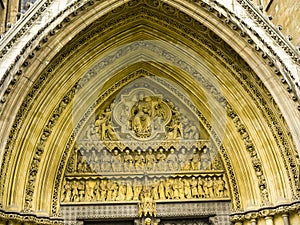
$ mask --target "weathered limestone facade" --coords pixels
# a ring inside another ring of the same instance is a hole
[[[192,1],[182,0],[104,0],[74,1],[44,0],[32,5],[14,26],[5,33],[0,41],[0,137],[0,160],[1,164],[0,187],[0,224],[135,224],[294,225],[300,224],[300,165],[299,161],[300,137],[299,71],[300,55],[295,45],[299,43],[296,31],[292,42],[262,13],[259,4],[246,0],[215,1],[205,0]],[[287,31],[297,27],[299,23],[289,22],[276,14],[273,21],[286,21]],[[277,12],[276,6],[272,5],[268,12]],[[269,4],[262,1],[263,8]]]

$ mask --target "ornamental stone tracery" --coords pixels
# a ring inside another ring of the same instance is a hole
[[[187,131],[183,132],[184,124],[179,124],[176,135],[173,128],[172,130],[170,125],[176,125],[176,119],[173,120],[172,124],[168,117],[158,116],[153,116],[152,113],[156,114],[156,111],[147,109],[148,101],[149,99],[141,98],[139,103],[142,105],[146,105],[146,109],[147,113],[144,112],[144,115],[140,117],[136,115],[138,115],[139,109],[138,104],[136,108],[131,111],[131,116],[125,117],[125,120],[129,121],[127,126],[122,130],[122,125],[118,130],[109,123],[104,124],[100,121],[88,124],[94,128],[90,130],[85,134],[89,140],[94,140],[95,136],[98,139],[101,132],[102,136],[101,140],[104,142],[107,141],[106,145],[109,146],[109,144],[114,145],[109,142],[118,140],[120,138],[119,131],[123,132],[122,135],[126,136],[138,141],[145,140],[149,140],[163,134],[168,137],[167,140],[172,140],[176,139],[177,141],[182,142],[183,137],[189,139],[198,139],[194,137],[199,137],[199,131],[195,132],[195,130],[191,131],[191,138],[187,138]],[[29,178],[28,181],[30,182],[27,189],[26,207],[30,212],[32,197],[32,193],[35,188],[34,184],[35,180],[36,171],[39,166],[39,162],[40,158],[44,151],[43,146],[47,139],[51,134],[51,130],[55,125],[56,120],[67,106],[70,100],[74,95],[76,87],[74,85],[74,89],[69,92],[64,100],[59,103],[59,107],[55,110],[53,118],[50,119],[49,122],[43,131],[42,138],[41,136],[40,143],[38,143],[42,145],[37,146],[37,150],[33,160]],[[228,110],[228,114],[234,122],[245,143],[247,149],[253,160],[253,165],[261,181],[265,180],[261,172],[262,168],[260,161],[255,153],[255,148],[254,151],[252,146],[251,139],[249,142],[249,136],[245,135],[248,131],[240,127],[243,127],[243,122],[235,113],[231,106],[227,104]],[[274,137],[279,140],[278,145],[285,146],[281,148],[284,159],[286,157],[284,152],[286,147],[289,148],[286,143],[281,132],[281,126],[283,127],[286,125],[282,125],[281,122],[277,124],[273,117],[270,123],[276,126],[271,129],[274,129]],[[143,150],[134,148],[134,150],[128,150],[130,155],[133,157],[133,165],[127,165],[126,163],[126,168],[134,168],[126,170],[126,172],[133,172],[130,170],[136,170],[141,167],[145,167],[144,163],[134,163],[136,162],[134,158],[139,155],[138,152],[141,151],[141,155],[146,158],[145,152]],[[83,186],[87,187],[93,186],[94,190],[97,182],[100,183],[106,179],[88,174],[92,176],[92,178],[85,179],[83,177],[80,181],[84,182]],[[156,96],[150,99],[150,102],[156,101],[161,101],[162,108],[166,108],[164,112],[174,115],[176,114],[176,110],[172,111],[170,106],[164,100],[161,96]],[[261,102],[264,106],[265,96],[261,96],[260,90],[254,89],[246,89],[252,85],[250,81],[248,84],[243,84],[245,89],[249,90],[254,92],[253,99],[258,98]],[[151,120],[161,120],[165,122],[155,130],[151,125],[151,122],[149,127],[149,122],[139,122],[140,119],[146,117],[145,121],[149,121],[147,118]],[[172,177],[171,180],[177,180],[181,178],[189,182],[192,177],[196,178],[197,170],[191,170],[191,177],[187,177],[182,175],[177,177]],[[124,161],[124,157],[126,153],[121,143],[117,150],[116,156],[120,157],[119,161]],[[204,176],[201,175],[197,176],[204,179],[209,177],[216,178],[222,177],[221,175],[214,172],[207,171]],[[286,166],[288,169],[290,165],[294,168],[295,163],[292,155],[290,155],[288,151],[287,155]],[[75,172],[79,173],[79,169],[80,171],[84,174],[93,172],[91,168],[86,169],[91,171],[85,171],[84,166],[80,166],[78,171],[78,161],[75,167]],[[267,196],[262,199],[267,199],[264,203],[268,203],[268,193],[264,191],[268,189],[264,184],[259,187],[263,187],[261,191],[261,196]],[[108,113],[108,111],[104,112],[109,108],[104,108],[98,112],[98,120],[105,118],[105,113]],[[169,153],[173,150],[172,149],[176,152],[180,152],[176,148],[166,148],[161,151]],[[292,177],[293,175],[297,174],[297,169],[292,171],[290,177],[291,187],[294,185]],[[266,115],[270,113],[272,114],[273,109],[267,108],[263,108],[262,112],[266,111]],[[119,111],[123,107],[135,108],[134,105],[120,105]],[[90,152],[93,150],[83,150],[85,148],[83,140],[81,147],[83,152]],[[73,179],[70,174],[70,178],[68,177],[64,180],[66,184]],[[109,120],[119,121],[119,125],[123,118],[113,118]],[[203,149],[194,147],[199,154],[203,152]],[[111,169],[118,171],[119,169],[120,171],[125,170],[122,168],[117,168],[113,169],[111,163],[110,165]],[[90,202],[90,197],[84,197],[84,201]],[[76,139],[73,135],[70,139],[70,141],[73,137],[72,141],[76,142]],[[108,172],[96,169],[96,173],[103,172]],[[53,212],[57,212],[55,208],[57,204],[54,204],[54,208]],[[96,163],[87,163],[90,164],[96,164],[92,167],[97,167]],[[171,170],[168,164],[167,169]],[[186,199],[194,199],[187,197],[185,196]],[[165,171],[160,171],[160,173],[165,173]],[[213,38],[210,32],[209,36]],[[257,105],[261,103],[258,100]],[[190,143],[186,142],[184,143],[187,145]],[[186,164],[189,164],[191,168],[191,162]],[[217,54],[221,55],[222,51]],[[208,47],[210,43],[206,43]],[[105,130],[104,134],[101,130]],[[98,148],[94,153],[98,152]],[[205,128],[208,128],[210,124],[206,124],[209,125]],[[156,159],[158,154],[155,154]],[[245,80],[246,79],[246,75],[244,75]],[[116,147],[110,148],[110,149],[114,149]],[[192,152],[190,148],[188,151]],[[227,181],[230,182],[234,182],[234,178],[233,181]],[[176,141],[172,144],[175,145]],[[82,157],[77,155],[78,158]],[[59,200],[55,199],[54,202]],[[217,38],[215,42],[218,42]],[[182,68],[185,66],[182,64]],[[75,150],[78,147],[74,147]],[[63,159],[67,161],[67,158]],[[295,193],[295,199],[297,196]],[[229,60],[227,63],[230,64]],[[136,123],[133,122],[135,119]],[[69,164],[67,168],[69,169]],[[190,171],[189,169],[185,171]],[[123,149],[123,152],[120,150]],[[101,147],[99,151],[101,151]],[[60,58],[63,59],[64,57]],[[264,117],[267,118],[268,116]],[[146,128],[148,129],[141,129]],[[51,73],[51,71],[48,72]],[[213,90],[210,91],[213,92]],[[107,174],[104,175],[107,176]]]

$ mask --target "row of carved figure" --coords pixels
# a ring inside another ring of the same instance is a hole
[[[105,179],[91,180],[86,180],[82,179],[78,180],[65,180],[65,181],[62,193],[62,202],[78,202],[99,201],[103,202],[108,201],[123,201],[140,200],[140,194],[145,190],[143,189],[151,187],[151,195],[154,200],[164,200],[187,199],[212,198],[219,198],[228,197],[228,190],[224,177],[219,175],[213,175],[215,176],[197,177],[193,176],[192,178],[185,177],[171,178],[160,180],[154,180],[151,182],[148,181],[146,186],[142,181],[137,179],[131,180],[130,179],[124,180]]]
[[[114,149],[113,153],[103,150],[100,152],[93,150],[89,152],[79,150],[77,153],[77,163],[76,172],[80,173],[87,172],[108,172],[151,171],[175,171],[182,170],[186,171],[195,170],[214,170],[221,169],[221,165],[213,165],[209,149],[205,148],[202,150],[195,149],[191,152],[186,152],[185,148],[180,151],[176,151],[172,149],[168,152],[163,149],[154,152],[150,150],[143,152],[140,150],[134,152],[127,150],[124,153]]]

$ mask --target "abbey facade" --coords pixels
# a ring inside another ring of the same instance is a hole
[[[0,2],[0,22],[2,35],[0,41],[0,164],[0,225],[14,224],[153,225],[300,225],[300,125],[299,82],[300,60],[298,28],[297,3],[291,13],[296,15],[293,20],[285,20],[283,14],[275,14],[283,9],[280,1],[216,0],[79,0],[5,1]],[[275,16],[266,15],[266,11],[273,12]],[[273,24],[282,21],[284,27]],[[284,34],[290,31],[294,37]]]

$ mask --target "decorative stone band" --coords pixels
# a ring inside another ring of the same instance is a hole
[[[288,217],[289,213],[297,213],[299,216],[300,210],[300,201],[299,201],[289,204],[285,204],[272,207],[268,207],[262,208],[258,210],[248,211],[246,211],[242,213],[234,213],[230,215],[230,221],[234,224],[236,225],[243,224],[243,222],[250,221],[252,225],[256,225],[256,221],[261,218],[265,219],[267,225],[272,224],[273,224],[273,217],[278,216],[282,216],[282,217],[284,221],[288,221]],[[283,224],[287,224],[289,223],[285,223]]]
[[[2,209],[0,211],[0,225],[7,225],[5,224],[17,225],[21,224],[26,225],[36,224],[43,225],[55,225],[53,224],[59,225],[63,225],[63,223],[62,219],[57,218],[43,217],[39,217],[35,215],[30,214],[25,214],[14,212],[9,212]]]
[[[175,147],[179,149],[183,148],[184,147],[187,149],[197,148],[201,149],[204,147],[209,145],[209,140],[203,140],[205,139],[201,140],[151,140],[151,143],[147,142],[139,141],[128,141],[124,140],[120,141],[97,141],[85,140],[81,140],[77,147],[80,149],[82,148],[87,149],[101,149],[105,146],[109,151],[113,151],[115,149],[121,150],[119,151],[123,152],[127,149],[131,149],[132,151],[136,151],[139,149],[150,149],[150,148],[156,151],[160,148],[170,149],[171,147]]]
[[[71,204],[69,205],[65,204],[61,206],[62,216],[66,224],[76,224],[76,221],[83,220],[107,220],[130,219],[138,219],[138,205],[135,203],[127,203],[125,204],[92,204],[84,205],[86,204],[77,205]],[[221,222],[223,222],[219,224],[225,225],[229,224],[229,218],[223,215],[228,215],[230,211],[230,201],[209,201],[205,202],[194,202],[184,203],[180,202],[174,203],[157,203],[157,213],[156,217],[161,219],[164,218],[194,218],[198,217],[205,218],[211,218],[212,220]]]

